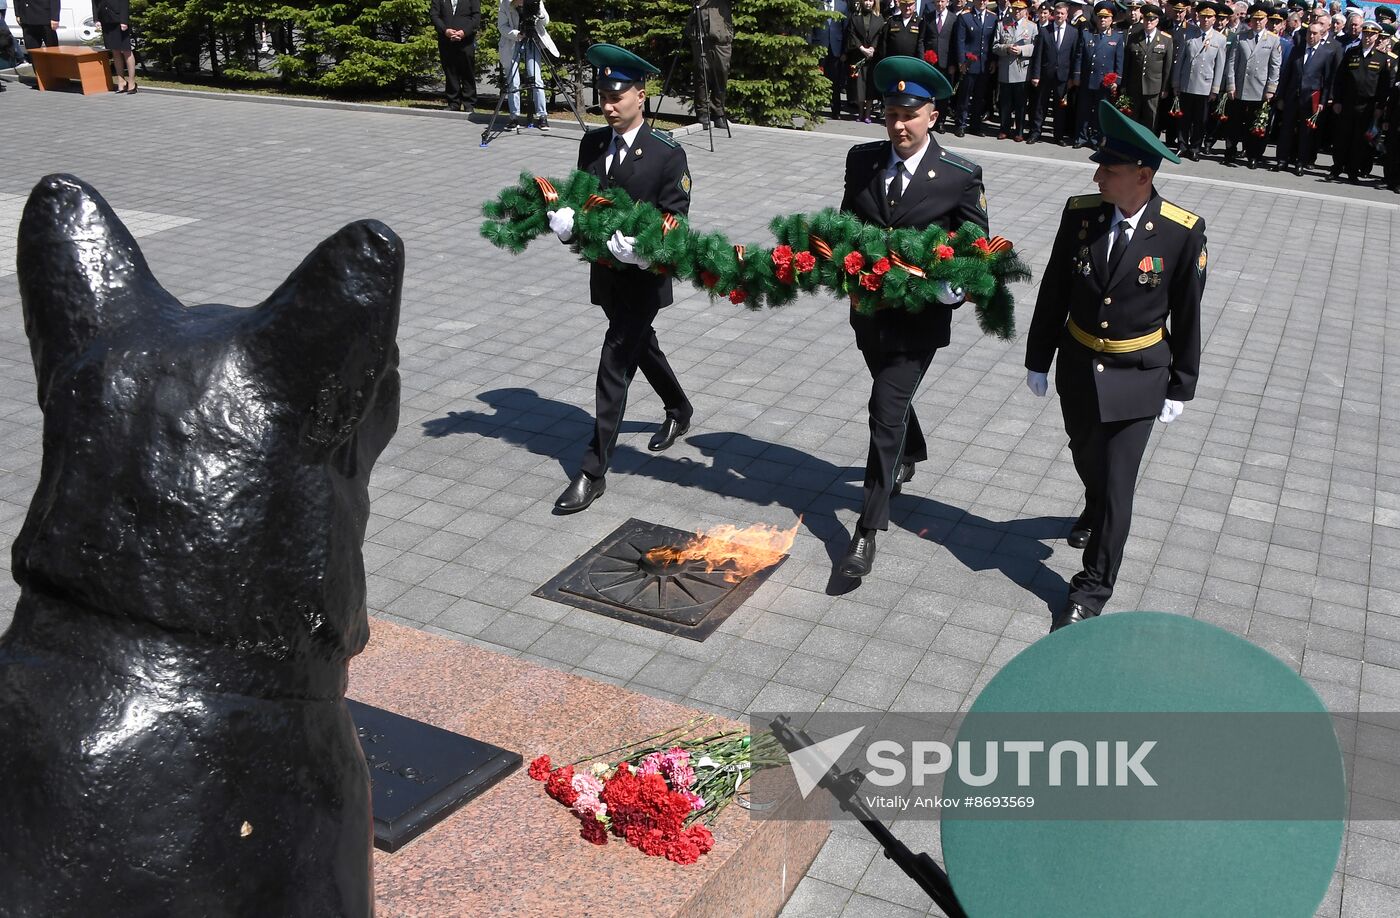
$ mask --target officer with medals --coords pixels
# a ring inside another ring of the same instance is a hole
[[[1091,159],[1100,164],[1094,176],[1101,193],[1070,198],[1063,213],[1035,307],[1027,343],[1027,385],[1036,396],[1046,395],[1048,372],[1058,353],[1056,384],[1073,461],[1085,490],[1085,509],[1071,531],[1070,545],[1083,548],[1083,569],[1072,579],[1066,605],[1054,616],[1051,631],[1099,614],[1112,594],[1130,527],[1136,479],[1154,419],[1168,425],[1195,394],[1200,349],[1200,303],[1207,273],[1206,227],[1202,218],[1161,198],[1152,181],[1163,159],[1181,162],[1148,128],[1129,119],[1105,100],[1098,111],[1105,137]]]
[[[634,250],[635,240],[618,232],[607,242],[613,264],[592,264],[590,274],[591,302],[602,307],[610,323],[603,341],[597,377],[595,430],[578,473],[554,505],[559,514],[584,510],[605,491],[605,476],[623,418],[629,385],[638,368],[661,398],[666,410],[665,420],[647,445],[652,452],[666,449],[689,429],[693,408],[659,346],[652,324],[658,311],[672,303],[671,277],[654,273]],[[636,55],[612,44],[594,44],[585,55],[596,69],[602,111],[610,126],[588,132],[580,142],[578,168],[599,177],[602,188],[621,187],[635,200],[649,202],[666,214],[687,215],[692,187],[685,153],[668,135],[654,131],[644,122],[645,80],[659,69]],[[574,211],[563,207],[550,215],[550,226],[564,243],[572,239]]]
[[[988,223],[981,167],[945,149],[930,134],[940,115],[935,101],[949,99],[953,89],[941,72],[921,59],[897,55],[883,59],[875,68],[874,79],[884,98],[887,140],[857,146],[847,154],[841,210],[877,227],[925,229],[935,225],[951,233],[968,221],[986,230]],[[856,341],[872,377],[869,417],[870,441],[863,490],[862,510],[850,546],[838,569],[845,577],[862,578],[871,572],[875,554],[875,533],[889,528],[891,495],[913,476],[915,463],[927,458],[926,442],[911,401],[938,348],[949,344],[952,310],[964,302],[960,291],[945,287],[937,304],[917,314],[876,304],[869,315],[853,310],[850,319]]]

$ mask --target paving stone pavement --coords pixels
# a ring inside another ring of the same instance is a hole
[[[828,587],[857,512],[866,441],[867,378],[840,303],[810,297],[762,315],[682,289],[657,321],[659,337],[697,409],[691,433],[664,455],[644,449],[663,408],[644,381],[636,383],[606,496],[586,513],[560,518],[549,512],[588,439],[602,312],[586,303],[586,268],[548,237],[513,257],[479,238],[480,204],[524,170],[561,176],[575,163],[577,133],[510,135],[478,149],[479,128],[464,121],[159,95],[91,97],[11,89],[4,97],[7,167],[0,179],[0,226],[15,227],[21,199],[43,173],[70,170],[99,187],[119,213],[144,220],[142,246],[159,280],[182,301],[251,305],[263,299],[317,242],[353,218],[381,218],[405,239],[408,256],[400,339],[404,383],[401,428],[376,467],[365,557],[373,615],[729,715],[760,709],[952,710],[966,705],[1007,660],[1044,634],[1078,559],[1062,542],[1080,499],[1054,398],[1035,400],[1022,385],[1023,342],[980,337],[969,310],[956,315],[952,345],[938,353],[917,401],[932,453],[899,499],[872,578],[837,596]],[[1335,711],[1397,710],[1400,696],[1400,473],[1380,457],[1400,445],[1399,337],[1379,274],[1400,241],[1400,211],[1386,198],[1340,198],[1251,174],[1254,183],[1177,175],[1169,167],[1159,181],[1163,194],[1207,219],[1213,263],[1204,301],[1201,389],[1180,420],[1151,439],[1131,539],[1112,611],[1149,608],[1188,614],[1246,636],[1303,674]],[[535,598],[531,591],[630,516],[691,530],[723,522],[789,525],[803,517],[791,558],[705,643],[693,643]],[[711,155],[703,134],[683,136],[694,176],[694,222],[760,243],[772,215],[835,205],[848,137],[738,127]],[[40,418],[7,239],[0,258],[0,531],[10,540],[21,525],[39,468]],[[937,914],[857,828],[839,825],[785,912],[787,916]],[[1065,196],[1091,190],[1089,164],[981,149],[994,232],[1014,240],[1039,277]],[[1351,918],[1400,914],[1400,826],[1394,823],[1354,824],[1320,916]],[[910,845],[937,853],[936,823],[897,823]],[[7,624],[18,588],[0,584],[0,626]],[[1027,327],[1034,287],[1019,288],[1018,326]]]

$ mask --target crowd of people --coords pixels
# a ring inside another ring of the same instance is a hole
[[[1091,7],[1081,0],[849,0],[816,0],[835,16],[812,37],[822,52],[822,70],[832,82],[831,117],[871,121],[880,116],[878,93],[871,93],[871,76],[878,61],[890,56],[918,56],[936,67],[955,88],[954,100],[938,128],[956,135],[989,134],[1016,142],[1096,147],[1100,140],[1099,100],[1107,100],[1187,160],[1217,154],[1225,165],[1290,171],[1299,175],[1326,165],[1329,178],[1359,183],[1381,166],[1380,182],[1400,193],[1400,63],[1394,50],[1397,13],[1387,6],[1376,6],[1372,19],[1359,7],[1305,0],[1232,4],[1218,0],[1162,0],[1162,7],[1143,0],[1101,0]]]

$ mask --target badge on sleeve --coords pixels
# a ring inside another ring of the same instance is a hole
[[[681,190],[688,196],[690,195],[692,184],[691,178],[687,170],[682,175],[678,183]]]
[[[979,200],[979,207],[985,215],[988,211],[988,203],[985,191],[980,193]]]
[[[1206,271],[1208,260],[1207,247],[1203,245],[1197,261],[1197,269],[1198,273],[1203,273]]]

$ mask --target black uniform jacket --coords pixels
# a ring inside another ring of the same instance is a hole
[[[649,202],[665,213],[686,216],[689,208],[691,183],[685,151],[666,134],[655,132],[644,122],[632,147],[615,172],[615,182],[635,200]],[[591,300],[595,305],[657,308],[670,305],[673,301],[671,278],[628,265],[606,266],[593,264],[590,275]],[[607,127],[588,132],[580,142],[578,167],[598,177],[606,190],[610,185],[606,173],[606,161],[612,142],[613,130]]]
[[[886,140],[857,146],[848,151],[841,211],[859,216],[864,222],[889,228],[909,227],[923,229],[935,225],[951,233],[967,221],[987,230],[988,221],[981,166],[945,149],[930,135],[928,147],[895,212],[891,215],[884,183],[885,174],[891,161],[891,143]],[[878,309],[870,317],[852,311],[851,322],[860,349],[893,352],[925,351],[947,345],[950,338],[951,308],[933,305],[918,314],[896,309]]]
[[[1056,380],[1060,396],[1074,410],[1096,410],[1101,423],[1156,416],[1166,398],[1186,402],[1194,396],[1199,367],[1200,337],[1200,303],[1207,273],[1206,228],[1203,219],[1164,200],[1154,189],[1115,273],[1108,278],[1106,252],[1115,208],[1096,194],[1076,196],[1067,203],[1041,284],[1028,337],[1026,368],[1047,373],[1058,349],[1061,362]],[[1089,335],[1113,341],[1143,337],[1165,327],[1166,339],[1139,351],[1117,354],[1097,351],[1077,342],[1068,331],[1067,318]]]
[[[22,25],[42,25],[47,26],[51,22],[60,20],[61,6],[61,0],[13,0],[12,5],[16,21]]]

